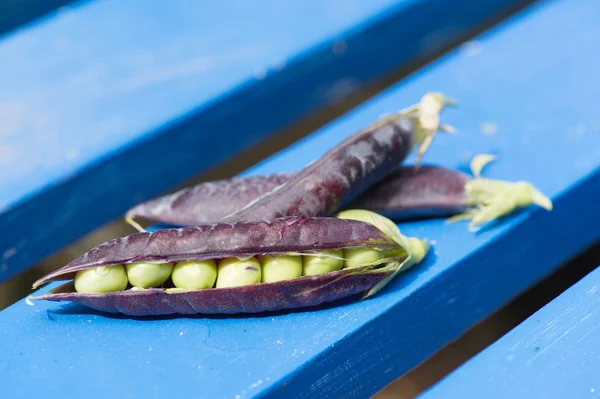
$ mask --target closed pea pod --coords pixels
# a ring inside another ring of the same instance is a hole
[[[527,182],[509,182],[481,178],[480,173],[484,164],[495,158],[486,155],[479,155],[472,160],[473,177],[459,171],[433,165],[423,165],[417,171],[413,165],[399,166],[381,181],[370,187],[343,208],[369,210],[396,221],[414,220],[458,216],[472,219],[471,229],[512,212],[516,209],[535,204],[547,210],[553,209],[551,201]],[[160,222],[185,225],[193,225],[217,222],[229,213],[240,209],[291,178],[292,174],[277,174],[265,176],[257,176],[205,183],[141,204],[130,211],[128,217],[137,216]],[[476,219],[475,213],[482,215]]]
[[[450,216],[463,212],[467,206],[465,192],[465,184],[471,179],[467,174],[440,166],[424,165],[417,170],[414,165],[404,165],[396,168],[379,182],[367,189],[343,208],[370,210],[397,221],[435,217]],[[263,176],[237,177],[230,179],[206,182],[140,204],[128,211],[126,218],[131,224],[134,217],[140,217],[157,222],[185,226],[190,226],[217,222],[231,213],[238,211],[292,178],[295,173],[283,173]],[[330,216],[328,215],[305,215],[309,216]]]
[[[446,126],[439,124],[439,114],[446,104],[454,104],[439,93],[426,93],[420,103],[398,113],[383,117],[371,125],[347,138],[279,186],[255,200],[242,209],[231,214],[221,220],[229,222],[268,219],[289,216],[324,216],[329,215],[346,205],[371,186],[384,178],[410,154],[413,148],[418,147],[416,167],[420,166],[420,160],[438,130],[453,130]]]
[[[133,219],[137,217],[178,225],[196,225],[224,221],[258,220],[289,216],[328,216],[346,206],[355,198],[383,179],[402,163],[416,146],[418,153],[413,170],[418,170],[423,156],[437,131],[454,132],[452,127],[440,123],[439,116],[445,106],[455,105],[454,101],[439,93],[429,92],[422,97],[419,103],[395,113],[381,117],[377,121],[353,134],[296,173],[281,173],[272,175],[230,179],[214,182],[208,182],[142,203],[127,212],[125,219],[139,230],[143,230]]]
[[[278,281],[260,282],[230,287],[199,289],[173,288],[125,289],[116,292],[98,293],[78,292],[71,281],[35,299],[75,302],[98,310],[136,315],[235,313],[251,313],[313,306],[357,295],[367,297],[372,295],[400,270],[404,270],[422,259],[422,254],[413,257],[414,250],[422,251],[424,244],[403,246],[408,239],[398,234],[391,236],[373,225],[359,221],[327,217],[289,217],[269,220],[207,225],[192,228],[170,229],[139,233],[107,242],[95,248],[58,270],[37,281],[35,287],[50,281],[72,279],[78,272],[104,266],[128,264],[134,262],[173,263],[233,259],[237,261],[261,258],[265,256],[279,257],[306,258],[320,252],[365,247],[386,251],[398,250],[395,256],[377,263],[353,269],[343,269],[312,276],[303,276],[287,279],[298,274],[300,262],[292,262],[295,272]]]
[[[295,173],[283,173],[264,176],[236,177],[228,179],[206,182],[190,187],[185,188],[171,194],[161,196],[139,204],[128,211],[125,218],[130,223],[135,225],[134,218],[143,218],[156,222],[160,222],[178,226],[193,226],[218,222],[226,216],[239,210],[290,179]]]
[[[487,154],[481,154],[474,157],[470,164],[472,177],[464,173],[432,166],[421,169],[418,174],[402,168],[390,175],[388,180],[374,186],[367,192],[351,204],[353,207],[370,210],[394,220],[402,220],[431,217],[451,216],[449,221],[468,219],[472,222],[468,228],[474,232],[484,225],[507,215],[514,211],[534,204],[549,211],[553,208],[552,201],[531,184],[523,181],[514,182],[484,178],[481,175],[482,169],[497,157]]]

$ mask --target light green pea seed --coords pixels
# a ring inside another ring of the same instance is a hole
[[[340,212],[336,216],[339,218],[356,220],[368,223],[378,227],[378,224],[385,226],[387,231],[382,231],[387,235],[400,233],[398,226],[391,220],[371,211],[356,209],[358,210],[348,210]],[[387,255],[386,252],[368,248],[353,248],[344,250],[344,256],[346,259],[345,267],[347,268],[358,267],[382,259]],[[395,251],[390,251],[389,255],[395,255]]]
[[[349,248],[344,250],[344,255],[345,261],[344,268],[353,268],[360,267],[365,265],[379,260],[384,258],[387,252],[374,249],[366,248]]]
[[[121,291],[126,290],[128,282],[126,271],[123,265],[115,265],[113,266],[102,266],[90,269],[82,270],[77,272],[74,281],[74,285],[77,292],[90,293],[99,293]]]
[[[200,261],[189,261],[177,263],[173,269],[172,275],[171,277],[174,284],[177,288],[191,289],[195,290],[212,288],[214,285],[217,278],[217,266],[215,261],[211,259]]]
[[[344,265],[344,251],[340,248],[335,250],[325,250],[318,252],[328,256],[303,256],[303,275],[309,276],[310,275],[318,275],[342,269]]]
[[[302,256],[278,256],[262,255],[257,258],[262,266],[262,282],[273,282],[294,279],[302,276]]]
[[[128,279],[131,285],[135,287],[143,288],[158,287],[167,281],[171,275],[173,267],[173,263],[160,263],[134,262],[126,265]]]
[[[244,260],[240,260],[237,258],[233,257],[222,259],[218,266],[218,274],[216,284],[216,288],[221,288],[242,286],[260,283],[261,281],[261,266],[258,260],[254,257]]]

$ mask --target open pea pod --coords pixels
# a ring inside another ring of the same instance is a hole
[[[346,217],[288,217],[269,220],[214,224],[195,227],[142,232],[109,241],[91,250],[68,264],[35,282],[34,288],[55,280],[73,280],[33,300],[70,301],[98,310],[135,316],[178,314],[218,314],[251,313],[308,307],[356,296],[364,298],[374,294],[400,271],[420,261],[427,253],[427,244],[419,240],[402,236],[394,225],[384,226],[378,218],[371,223],[363,221],[353,215]],[[200,262],[219,262],[219,273],[224,275],[233,258],[239,259],[242,265],[241,272],[256,273],[256,266],[247,264],[247,260],[269,256],[274,258],[299,256],[305,259],[333,256],[331,252],[340,251],[344,254],[362,251],[377,251],[382,255],[362,264],[313,275],[288,276],[278,281],[263,282],[259,280],[248,284],[219,286],[202,289],[177,288],[171,279],[157,287],[145,288],[134,287],[122,278],[128,265],[137,264],[153,265],[178,264]],[[112,287],[101,285],[100,292],[80,292],[77,288],[77,277],[91,270],[114,283]]]

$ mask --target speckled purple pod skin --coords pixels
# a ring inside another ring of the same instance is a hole
[[[321,157],[307,166],[282,185],[271,191],[241,210],[225,217],[223,221],[256,220],[269,219],[288,216],[311,215],[328,215],[340,208],[383,178],[405,159],[414,145],[414,122],[410,119],[399,119],[374,128],[369,128],[353,135],[334,147]]]
[[[449,216],[463,211],[467,205],[464,187],[470,177],[464,173],[432,165],[424,165],[418,171],[412,166],[401,166],[359,196],[345,207],[349,209],[361,209],[370,210],[397,221],[420,218]],[[233,212],[237,211],[290,179],[295,173],[288,173],[263,176],[257,176],[216,181],[204,183],[140,204],[128,212],[128,216],[141,217],[151,220],[175,225],[190,226],[216,222]],[[325,215],[306,215],[310,216],[327,216]]]
[[[387,250],[398,248],[397,244],[374,226],[359,221],[317,217],[312,218],[301,216],[262,221],[223,223],[194,227],[138,233],[109,241],[91,250],[62,268],[36,281],[34,287],[56,280],[73,279],[77,271],[98,266],[120,264],[138,261],[172,262],[264,254],[272,254],[367,246]],[[390,273],[389,267],[376,270],[349,269],[316,276],[308,276],[288,281],[233,288],[221,288],[168,294],[160,289],[141,291],[127,291],[103,294],[68,292],[69,283],[57,292],[42,296],[38,299],[73,301],[95,309],[135,315],[154,315],[178,313],[228,313],[255,312],[311,306],[343,298],[364,292]]]
[[[239,210],[253,201],[291,179],[296,173],[283,173],[264,176],[240,177],[202,183],[143,203],[129,210],[126,216],[131,217],[142,217],[154,221],[183,226],[192,226],[218,222],[226,216]],[[320,216],[318,215],[306,215],[310,216]]]

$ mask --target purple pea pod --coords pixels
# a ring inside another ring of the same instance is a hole
[[[425,165],[416,170],[414,166],[401,166],[359,196],[344,208],[370,210],[397,221],[433,217],[450,216],[465,211],[468,206],[465,185],[471,178],[465,173],[431,165]],[[238,177],[230,179],[202,183],[140,204],[126,212],[126,220],[131,221],[135,218],[144,218],[152,221],[182,226],[191,226],[218,222],[228,215],[241,209],[292,178],[295,173],[283,173],[264,176]]]
[[[439,93],[426,93],[419,103],[397,113],[383,117],[370,126],[354,134],[297,173],[285,173],[262,177],[235,178],[218,182],[209,182],[140,204],[127,213],[126,220],[139,230],[143,230],[132,218],[139,216],[176,225],[193,225],[221,221],[260,220],[289,216],[327,216],[339,210],[397,168],[416,145],[419,149],[414,169],[419,170],[420,160],[437,131],[454,132],[453,127],[439,124],[439,114],[445,105],[455,103]]]
[[[239,210],[225,217],[223,221],[259,220],[301,215],[314,216],[331,214],[347,205],[359,195],[378,182],[395,169],[410,153],[414,147],[419,147],[415,166],[419,168],[420,160],[438,130],[453,131],[449,126],[439,124],[439,114],[445,105],[453,103],[440,93],[426,93],[418,104],[392,115],[383,117],[372,125],[352,135],[331,149],[318,159],[305,167],[287,181]]]
[[[426,165],[417,170],[408,166],[401,167],[354,200],[348,207],[369,210],[377,213],[396,221],[400,221],[453,216],[468,210],[471,205],[466,190],[467,184],[473,179],[465,173],[437,166]]]
[[[473,177],[458,171],[432,165],[424,165],[417,170],[411,166],[401,166],[359,196],[344,208],[369,210],[396,221],[455,216],[452,219],[473,218],[472,228],[505,215],[520,207],[536,204],[548,210],[552,209],[551,201],[526,182],[513,183],[481,178],[480,170],[495,157],[481,155],[474,158],[472,162]],[[294,173],[284,173],[272,175],[241,178],[203,183],[138,205],[127,213],[127,218],[140,217],[159,222],[185,226],[217,222],[230,213],[242,208],[290,179]]]
[[[49,274],[34,283],[34,288],[55,280],[75,280],[60,286],[41,296],[30,299],[73,302],[101,311],[137,316],[179,314],[219,314],[250,313],[310,307],[354,296],[365,298],[374,294],[399,272],[419,262],[426,254],[428,247],[426,243],[415,238],[404,237],[390,226],[375,219],[372,223],[349,219],[300,216],[259,221],[224,223],[194,227],[142,232],[109,241],[89,251],[60,269]],[[160,287],[141,289],[125,285],[121,288],[102,292],[80,292],[76,290],[77,276],[91,270],[101,270],[105,276],[109,268],[122,268],[135,262],[145,262],[157,265],[182,262],[216,260],[234,257],[242,260],[261,255],[277,256],[323,256],[323,251],[363,249],[383,251],[386,255],[375,261],[356,267],[274,282],[265,282],[225,288],[189,289],[175,288],[167,282]]]
[[[142,203],[127,211],[125,219],[129,223],[135,226],[134,218],[144,218],[156,222],[160,222],[180,226],[193,226],[218,222],[226,216],[239,210],[292,178],[295,173],[282,173],[265,176],[237,177],[229,179],[207,182],[183,189],[171,194],[163,196]]]
[[[419,219],[429,217],[451,216],[449,222],[467,219],[471,219],[470,230],[477,231],[485,224],[505,216],[518,209],[534,204],[550,211],[553,206],[551,200],[529,183],[523,181],[513,182],[481,178],[481,171],[490,162],[496,159],[496,155],[480,154],[473,158],[470,165],[473,177],[460,172],[432,166],[421,168],[418,172],[405,168],[401,168],[354,201],[351,207],[369,210],[395,220]]]

